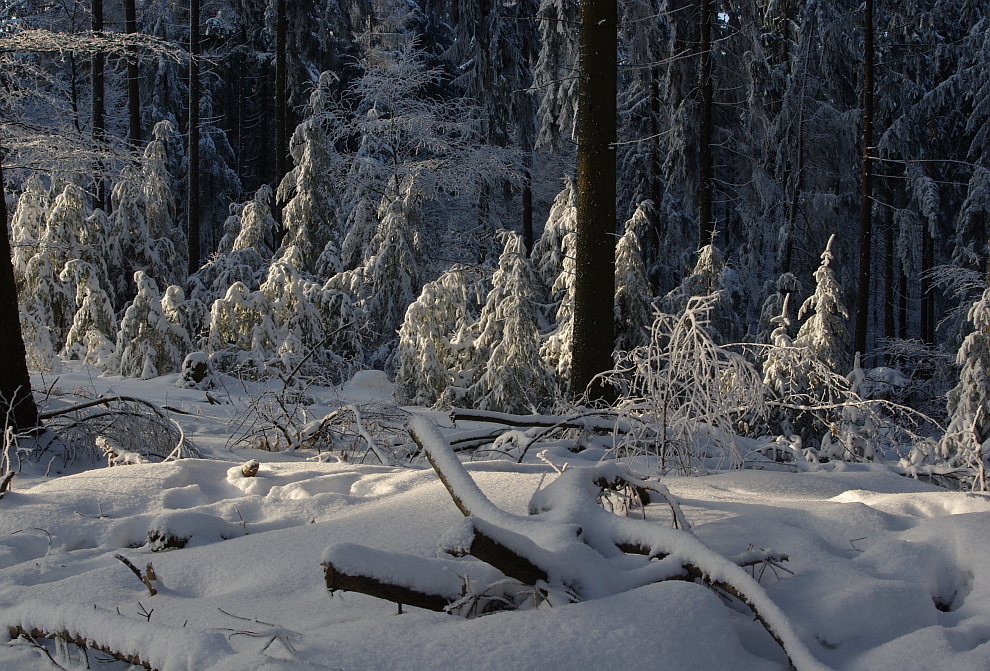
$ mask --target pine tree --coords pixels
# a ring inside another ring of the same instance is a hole
[[[137,294],[124,313],[116,338],[116,350],[110,365],[111,372],[127,377],[137,377],[147,379],[178,371],[185,355],[191,348],[190,336],[182,326],[169,320],[162,303],[162,297],[155,280],[142,271],[137,271],[134,276]]]
[[[974,328],[959,348],[956,361],[961,367],[959,383],[947,394],[947,408],[949,416],[949,423],[939,446],[940,456],[952,463],[972,468],[975,475],[973,488],[985,492],[990,486],[988,475],[990,468],[990,375],[990,287],[970,309],[968,317]]]
[[[794,343],[805,348],[834,372],[839,374],[849,369],[849,335],[846,325],[848,313],[841,299],[842,291],[831,265],[832,257],[832,244],[836,236],[832,235],[821,257],[822,261],[814,276],[817,283],[815,293],[804,302],[799,312],[799,319],[806,314],[810,315],[801,326]]]
[[[395,375],[396,399],[400,404],[432,406],[438,403],[450,387],[464,387],[464,381],[459,376],[465,372],[462,363],[466,357],[460,355],[471,348],[458,335],[463,335],[464,327],[477,321],[477,301],[471,289],[472,282],[466,269],[454,268],[424,286],[417,300],[408,307],[399,334],[397,349],[397,367]],[[472,377],[473,371],[467,371],[467,378]]]
[[[519,233],[503,232],[504,249],[499,259],[499,267],[492,279],[492,288],[481,311],[478,324],[478,336],[474,343],[473,359],[479,364],[476,379],[467,392],[470,402],[478,408],[510,412],[526,412],[545,407],[553,400],[556,391],[553,379],[539,352],[540,339],[537,324],[537,308],[533,301],[536,276]]]
[[[650,336],[650,326],[655,318],[652,302],[652,292],[647,277],[638,232],[648,225],[648,213],[652,211],[652,202],[645,201],[638,207],[633,215],[625,224],[625,232],[616,245],[615,258],[615,343],[616,349],[629,350],[647,343]]]

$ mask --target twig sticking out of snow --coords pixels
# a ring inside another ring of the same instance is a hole
[[[150,596],[154,596],[158,593],[156,589],[153,585],[153,582],[157,581],[157,577],[154,571],[151,562],[147,564],[144,574],[127,558],[120,554],[113,555],[132,571],[138,578],[145,585],[149,592]]]

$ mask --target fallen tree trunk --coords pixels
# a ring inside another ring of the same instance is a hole
[[[38,629],[26,629],[20,626],[10,626],[8,630],[12,640],[23,637],[31,641],[38,639],[44,639],[59,640],[76,645],[83,649],[97,650],[115,659],[129,664],[133,666],[140,666],[151,671],[157,671],[156,667],[138,655],[126,654],[113,649],[109,646],[87,638],[73,634],[66,630],[55,632],[49,632]]]
[[[321,562],[324,568],[326,586],[332,593],[337,590],[361,593],[399,604],[440,612],[448,612],[459,602],[467,598],[481,603],[480,613],[500,608],[500,595],[472,594],[473,586],[497,583],[505,578],[502,573],[483,563],[418,557],[379,550],[349,543],[340,543],[328,547],[324,552]]]

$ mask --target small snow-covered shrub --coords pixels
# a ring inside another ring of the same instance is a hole
[[[710,318],[720,298],[710,295],[692,297],[678,315],[659,314],[653,324],[649,344],[619,355],[616,370],[607,377],[620,391],[621,397],[616,406],[620,418],[626,418],[632,428],[623,438],[617,449],[617,455],[644,459],[648,467],[663,473],[672,472],[691,473],[711,467],[742,467],[743,457],[734,440],[745,424],[761,420],[766,410],[765,388],[760,374],[742,353],[719,345],[710,332]]]
[[[111,300],[99,283],[91,265],[78,259],[74,259],[65,265],[60,277],[63,282],[73,282],[76,286],[76,302],[77,308],[62,351],[63,355],[70,359],[79,359],[88,364],[102,368],[110,363],[114,347],[112,339],[117,334],[117,323]]]
[[[189,353],[183,360],[176,386],[183,388],[204,390],[213,387],[216,383],[216,374],[212,360],[208,354],[201,351]]]
[[[551,403],[556,394],[556,387],[550,371],[540,354],[540,337],[538,329],[538,311],[534,299],[536,295],[536,273],[527,255],[520,235],[503,231],[504,249],[499,259],[499,267],[492,279],[493,286],[481,311],[472,355],[477,365],[477,376],[468,391],[468,400],[478,408],[508,412],[534,411]]]
[[[137,271],[134,276],[138,291],[137,295],[125,312],[116,338],[116,352],[111,363],[111,371],[124,376],[148,379],[176,371],[180,365],[186,352],[191,348],[191,341],[188,333],[180,324],[170,321],[162,304],[162,298],[156,282],[142,271]]]
[[[399,340],[397,348],[396,399],[401,404],[432,406],[438,402],[450,386],[463,386],[464,382],[454,378],[465,370],[465,354],[470,341],[464,337],[464,330],[477,319],[477,291],[467,269],[455,268],[443,274],[436,280],[424,286],[418,299],[409,306],[399,333]]]

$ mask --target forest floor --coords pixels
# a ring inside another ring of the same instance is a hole
[[[361,463],[314,459],[314,452],[261,452],[230,443],[249,400],[248,389],[230,385],[220,393],[178,389],[173,375],[146,381],[97,376],[86,368],[68,366],[58,375],[35,379],[37,386],[65,392],[130,394],[177,410],[175,418],[207,458],[57,472],[60,464],[28,466],[0,501],[0,625],[66,632],[142,656],[157,668],[220,671],[336,669],[573,669],[610,668],[771,670],[787,668],[787,658],[749,611],[694,582],[668,581],[581,603],[488,615],[472,619],[406,607],[360,594],[327,591],[321,559],[328,544],[347,542],[420,557],[436,557],[439,540],[461,517],[433,469],[422,459],[394,467],[377,464],[372,453]],[[844,465],[802,473],[751,470],[664,479],[698,536],[711,549],[731,558],[757,547],[788,555],[786,566],[752,570],[814,658],[831,669],[864,670],[990,669],[990,496],[944,490],[876,467]],[[481,460],[461,455],[469,474],[493,503],[507,511],[525,515],[531,496],[558,476],[542,461]],[[0,643],[0,670],[88,668],[80,649],[39,638]],[[309,389],[321,403],[389,401],[391,392],[380,376],[364,375],[339,389]],[[158,552],[148,533],[156,530],[187,536],[185,548]],[[125,556],[141,574],[153,565],[155,594],[116,555]],[[669,508],[651,505],[637,513],[669,525]],[[255,458],[261,465],[255,478],[242,476],[241,465]],[[443,414],[406,409],[433,417],[446,432],[454,429]],[[93,667],[127,669],[121,661]],[[90,665],[105,655],[90,650]]]

